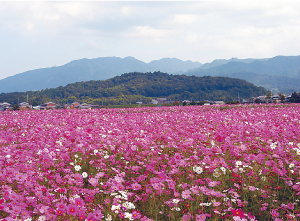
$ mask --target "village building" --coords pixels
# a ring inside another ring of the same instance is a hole
[[[10,109],[11,108],[11,104],[10,104],[6,102],[2,102],[1,104],[0,102],[0,111],[4,111]]]

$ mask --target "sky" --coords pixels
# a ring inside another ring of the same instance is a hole
[[[30,70],[63,65],[73,60],[87,58],[110,57],[114,56],[123,58],[129,56],[148,63],[150,61],[168,57],[175,58],[185,61],[189,60],[204,63],[211,62],[216,59],[245,58],[270,58],[278,55],[291,56],[300,56],[300,1],[252,1],[240,0],[236,1],[224,0],[222,1],[101,1],[8,1],[0,1],[0,79]]]

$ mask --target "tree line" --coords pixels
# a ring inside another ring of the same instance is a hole
[[[117,104],[127,104],[139,101],[146,103],[157,97],[165,97],[172,101],[185,99],[198,101],[205,100],[217,100],[232,101],[236,100],[238,95],[243,98],[253,97],[265,94],[267,92],[264,88],[255,86],[247,81],[243,80],[225,77],[215,77],[207,76],[201,77],[181,75],[171,75],[160,72],[150,72],[146,73],[135,72],[128,73],[106,80],[79,82],[60,87],[35,91],[4,93],[0,94],[0,100],[14,104],[21,102],[26,101],[28,94],[29,101],[33,106],[51,101],[59,104],[63,104],[75,102],[83,102],[100,105]]]

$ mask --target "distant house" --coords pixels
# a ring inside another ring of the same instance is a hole
[[[92,105],[90,104],[83,103],[81,104],[80,104],[78,108],[81,109],[92,109]]]
[[[0,103],[0,111],[4,111],[11,108],[11,104],[7,103],[8,102],[2,102],[4,103]]]
[[[258,96],[257,99],[259,99],[261,103],[267,103],[268,101],[267,97],[265,96]]]
[[[42,110],[56,109],[57,105],[55,103],[51,102],[49,102],[39,105],[41,111]]]
[[[71,104],[70,108],[72,109],[77,108],[77,110],[80,106],[80,104],[81,103],[75,102]]]
[[[242,99],[242,104],[250,103],[249,99]]]
[[[32,109],[32,105],[30,105],[30,104],[26,102],[21,102],[23,103],[19,103],[19,109],[21,110]]]
[[[99,107],[99,105],[95,105],[84,103],[81,104],[77,102],[75,102],[70,105],[66,104],[62,107],[65,109],[91,109]]]
[[[152,99],[151,103],[154,104],[158,104],[158,101],[154,99]]]
[[[168,99],[166,98],[157,98],[156,101],[160,104],[168,103]]]
[[[216,105],[224,105],[226,103],[223,101],[214,101],[213,104]]]

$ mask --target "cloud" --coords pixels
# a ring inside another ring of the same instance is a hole
[[[231,1],[225,0],[223,1],[193,1],[189,2],[147,1],[120,2],[96,1],[63,2],[59,1],[7,2],[0,2],[0,24],[2,45],[0,49],[2,54],[0,65],[4,67],[0,73],[0,78],[5,75],[27,70],[44,66],[58,65],[71,60],[85,57],[112,56],[134,56],[138,59],[149,61],[166,57],[176,57],[183,60],[190,60],[202,62],[209,62],[215,59],[237,57],[271,57],[279,54],[288,55],[294,55],[300,52],[300,45],[298,38],[300,34],[300,2],[292,1]],[[13,58],[17,55],[20,66],[13,65]]]
[[[194,14],[178,14],[174,15],[174,22],[178,24],[182,24],[187,25],[192,24],[197,22],[199,16]]]
[[[140,39],[143,41],[150,41],[156,43],[160,43],[165,42],[170,40],[171,34],[172,32],[168,30],[161,29],[157,29],[147,26],[135,26],[137,27],[133,27],[129,32],[124,34],[124,37],[129,38],[135,38]]]

